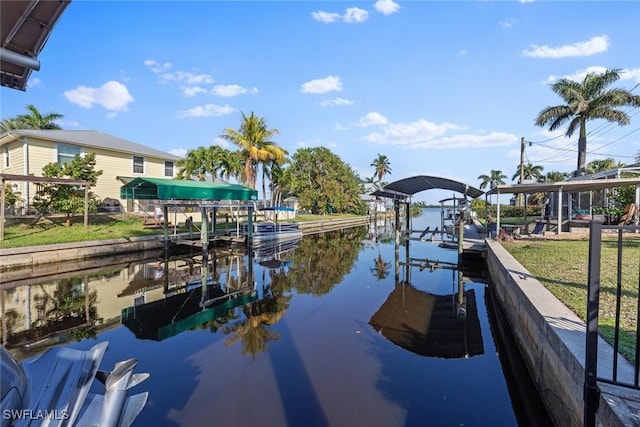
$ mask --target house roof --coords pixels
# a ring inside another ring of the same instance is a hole
[[[18,139],[24,137],[34,138],[56,142],[110,150],[138,155],[147,156],[169,160],[180,160],[181,157],[107,134],[101,132],[90,130],[12,130],[0,135],[0,146]]]
[[[486,193],[487,195],[498,194],[516,194],[525,193],[530,194],[535,193],[554,192],[561,190],[564,192],[584,192],[609,188],[623,187],[629,185],[640,185],[640,178],[622,178],[620,179],[600,179],[576,181],[564,181],[552,183],[538,183],[528,184],[502,185],[492,189]]]
[[[445,178],[432,176],[419,175],[399,180],[391,183],[385,186],[381,189],[372,193],[374,196],[378,196],[392,198],[405,198],[413,195],[419,192],[432,189],[441,189],[455,191],[466,195],[472,198],[477,198],[485,192],[460,182]]]
[[[217,182],[192,181],[186,180],[151,178],[142,178],[137,178],[121,187],[121,199],[146,200],[196,200],[200,201],[213,200],[236,200],[245,201],[257,199],[257,191],[244,186]]]
[[[51,1],[47,0],[33,0],[27,1],[3,0],[0,4],[0,35],[1,39],[0,54],[0,85],[22,91],[26,90],[28,79],[32,71],[41,69],[38,57],[48,39],[53,28],[68,5],[70,0]]]

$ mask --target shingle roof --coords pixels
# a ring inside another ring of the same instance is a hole
[[[169,160],[179,160],[181,157],[123,139],[97,131],[87,130],[12,130],[0,136],[0,142],[6,135],[10,135],[15,138],[23,136],[65,143],[105,149],[134,154],[159,158]]]

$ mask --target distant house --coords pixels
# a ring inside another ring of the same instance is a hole
[[[77,155],[83,156],[88,153],[96,153],[96,170],[103,171],[92,191],[103,200],[107,199],[112,205],[114,200],[119,200],[128,212],[137,210],[131,201],[120,200],[120,187],[138,177],[172,178],[176,173],[176,163],[181,157],[97,131],[79,130],[11,130],[0,135],[0,151],[2,158],[1,174],[9,174],[42,176],[42,170],[45,165],[52,162],[65,163],[70,161]],[[36,192],[36,185],[23,182],[16,182],[12,184],[13,189],[20,192],[27,209]]]

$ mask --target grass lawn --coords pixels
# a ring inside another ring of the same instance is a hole
[[[64,217],[53,217],[49,219],[41,219],[37,224],[33,224],[33,218],[28,218],[7,221],[5,228],[4,240],[0,242],[0,249],[62,243],[69,243],[93,240],[105,240],[126,237],[157,235],[163,233],[162,229],[145,228],[141,217],[134,216],[123,220],[121,215],[91,215],[89,221],[88,231],[84,229],[82,216],[75,216],[71,227],[64,226]],[[352,215],[340,215],[336,214],[326,215],[319,215],[305,214],[296,216],[295,222],[351,218],[358,216]],[[218,228],[224,228],[225,224],[218,224]],[[179,231],[188,231],[183,226]],[[230,223],[234,228],[236,223]]]
[[[588,269],[588,237],[557,240],[520,240],[502,245],[533,275],[561,301],[585,321],[587,303],[586,288]],[[637,306],[640,251],[640,239],[638,235],[625,233],[623,241],[621,311],[620,351],[630,360],[634,360],[636,326],[638,310]],[[613,343],[616,299],[617,273],[617,239],[604,233],[602,243],[600,310],[600,333],[609,343]]]

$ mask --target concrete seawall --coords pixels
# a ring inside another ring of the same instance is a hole
[[[109,240],[59,244],[5,249],[0,249],[0,272],[7,271],[11,269],[34,267],[40,265],[76,260],[83,260],[104,257],[111,257],[119,254],[134,253],[163,249],[164,244],[159,235],[150,236],[113,239]],[[343,219],[329,219],[317,221],[301,222],[299,226],[303,234],[311,234],[359,226],[368,225],[368,216]]]
[[[559,426],[582,426],[584,409],[583,388],[585,373],[584,367],[586,338],[586,325],[580,318],[557,299],[498,243],[487,238],[487,265],[496,297],[505,313],[524,360],[551,415]],[[640,392],[599,383],[602,391],[598,412],[599,424],[603,426],[640,426]],[[612,371],[613,349],[600,338],[598,345],[599,375],[605,378]],[[619,358],[620,380],[633,374],[632,366]]]

